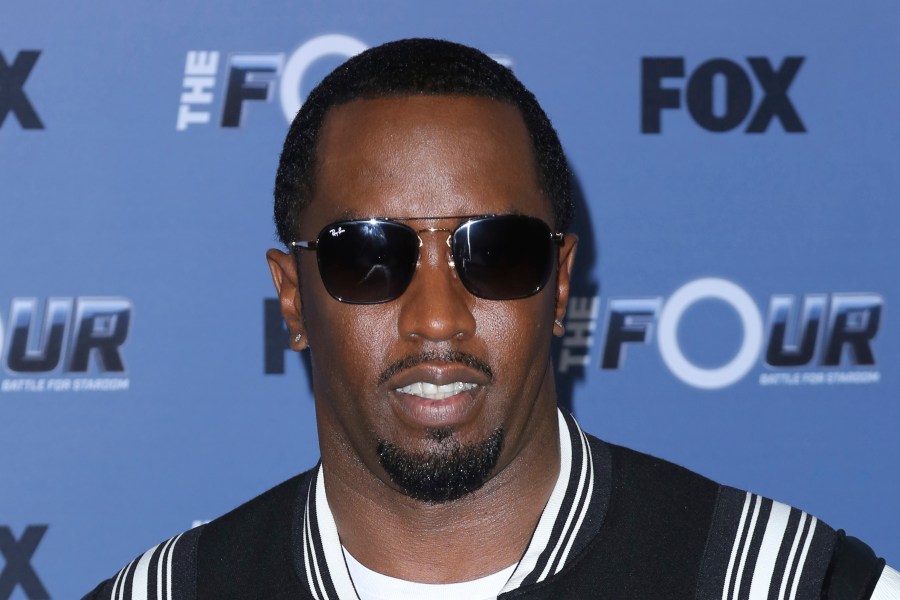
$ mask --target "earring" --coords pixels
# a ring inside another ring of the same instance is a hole
[[[565,327],[562,322],[561,319],[555,319],[554,322],[555,327],[559,327],[559,332],[558,334],[555,330],[554,332],[558,337],[562,337],[564,335],[565,331]]]
[[[293,339],[294,343],[299,343],[303,336],[303,334],[302,333],[298,333]]]

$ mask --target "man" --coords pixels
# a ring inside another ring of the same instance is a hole
[[[550,350],[551,336],[562,334],[576,239],[565,232],[572,214],[568,167],[555,132],[534,98],[507,70],[476,50],[435,40],[404,40],[369,50],[339,67],[311,93],[287,135],[276,181],[274,218],[288,253],[271,250],[267,256],[295,351],[310,350],[322,463],[226,515],[151,549],[93,592],[88,598],[391,598],[900,598],[900,576],[863,545],[799,510],[713,482],[668,463],[607,444],[583,433],[572,417],[557,410]]]

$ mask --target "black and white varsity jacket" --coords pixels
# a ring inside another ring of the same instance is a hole
[[[584,433],[571,416],[560,414],[561,476],[567,478],[553,492],[522,558],[498,599],[615,599],[778,600],[847,599],[900,600],[900,574],[883,563],[865,544],[834,529],[803,511],[757,495],[721,485],[668,462],[606,443]],[[220,518],[172,538],[141,555],[86,596],[83,600],[357,599],[345,562],[334,521],[326,502],[321,465],[283,483]]]

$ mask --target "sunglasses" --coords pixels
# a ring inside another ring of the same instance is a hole
[[[355,304],[375,304],[398,299],[408,287],[417,269],[422,241],[419,234],[425,232],[448,232],[447,244],[451,250],[451,265],[468,291],[478,297],[491,300],[511,300],[533,296],[546,285],[557,257],[557,246],[563,242],[563,233],[553,233],[545,222],[537,218],[519,215],[423,217],[409,220],[460,218],[466,220],[455,228],[426,228],[418,230],[396,220],[381,218],[338,221],[325,226],[314,241],[294,241],[289,244],[299,262],[299,250],[311,250],[317,253],[318,268],[325,288],[332,297],[341,302]]]

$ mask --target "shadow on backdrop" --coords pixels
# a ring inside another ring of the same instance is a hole
[[[565,320],[566,332],[562,338],[554,338],[552,352],[556,383],[558,404],[569,411],[573,411],[573,396],[576,383],[586,377],[586,369],[590,368],[590,345],[593,333],[591,329],[597,321],[593,312],[599,308],[600,285],[596,278],[595,266],[598,258],[598,247],[587,202],[577,174],[572,172],[571,185],[575,208],[573,221],[569,231],[579,236],[570,287],[569,303]]]

